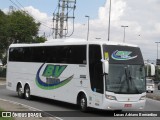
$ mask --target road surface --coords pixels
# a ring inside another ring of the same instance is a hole
[[[84,113],[80,112],[76,106],[71,104],[60,102],[52,100],[42,98],[34,97],[34,99],[30,101],[23,99],[18,98],[16,93],[8,90],[6,90],[5,85],[0,85],[0,97],[1,99],[5,99],[13,101],[27,105],[45,111],[61,111],[61,113],[63,113],[67,115],[69,115],[69,117],[65,117],[63,116],[58,118],[65,120],[98,120],[135,120],[160,120],[160,116],[159,118],[157,117],[112,117],[110,116],[114,113],[112,112],[104,111],[94,112]],[[144,110],[145,112],[142,111],[142,113],[152,113],[149,111],[160,111],[160,102],[155,100],[147,99],[146,106]],[[122,114],[125,114],[125,112],[122,112]],[[83,116],[81,117],[77,117],[77,115],[79,116]]]

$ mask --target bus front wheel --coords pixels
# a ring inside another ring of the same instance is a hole
[[[80,97],[79,104],[80,109],[82,112],[86,112],[87,110],[87,99],[85,95],[84,94]]]
[[[24,93],[25,99],[30,100],[31,98],[30,92],[30,88],[29,85],[26,85],[24,91]]]

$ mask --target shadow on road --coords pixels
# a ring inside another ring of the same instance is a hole
[[[84,112],[86,113],[80,111],[77,105],[72,104],[68,103],[55,100],[44,98],[33,96],[32,95],[32,100],[31,98],[30,102],[35,101],[33,102],[37,102],[41,104],[46,104],[46,105],[59,107],[66,110],[67,111],[55,111],[57,110],[51,111],[44,111],[50,114],[51,115],[53,115],[59,117],[113,117],[114,115],[114,113],[122,113],[119,111],[110,111],[100,110],[89,108],[87,112]],[[10,94],[11,97],[18,98],[18,97],[15,93],[14,95],[12,94],[13,95]]]

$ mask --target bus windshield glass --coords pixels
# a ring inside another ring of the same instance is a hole
[[[103,46],[104,54],[104,58],[108,60],[109,60],[109,72],[106,78],[105,87],[106,85],[106,91],[113,92],[119,94],[141,94],[145,92],[146,92],[146,84],[145,75],[144,64],[143,60],[142,55],[139,48],[137,47],[119,46],[111,46],[105,45]]]

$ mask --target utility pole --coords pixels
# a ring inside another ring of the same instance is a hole
[[[111,15],[111,7],[112,3],[111,5],[111,0],[110,0],[109,13],[109,19],[108,32],[108,41],[110,41],[110,27]]]
[[[56,14],[56,20],[55,18],[56,22],[55,35],[55,39],[59,38],[58,37],[58,27],[59,17],[59,13]]]
[[[11,13],[17,9],[13,7],[15,6],[9,6],[9,13]]]
[[[84,17],[88,18],[88,24],[87,37],[87,42],[89,38],[89,24],[90,16],[85,15],[87,16]]]
[[[158,79],[159,73],[158,75],[159,66],[160,64],[158,63],[160,63],[159,60],[158,52],[159,50],[158,51],[159,44],[160,42],[155,42],[157,45],[157,53],[156,66],[157,66],[156,69],[157,69],[156,72],[156,79]]]
[[[76,6],[76,0],[59,0],[58,5],[58,9],[57,13],[53,13],[53,32],[55,36],[54,37],[55,39],[60,38],[62,39],[64,37],[68,37],[72,35],[73,34],[74,30],[74,13]],[[72,31],[70,35],[69,33],[68,26],[68,19],[73,19],[73,30],[72,30],[73,32]]]
[[[160,42],[155,42],[157,45],[157,61],[158,59],[158,45]]]
[[[65,0],[63,0],[62,3],[62,12],[60,14],[60,38],[63,38],[63,34],[64,24],[64,19],[65,5]]]

